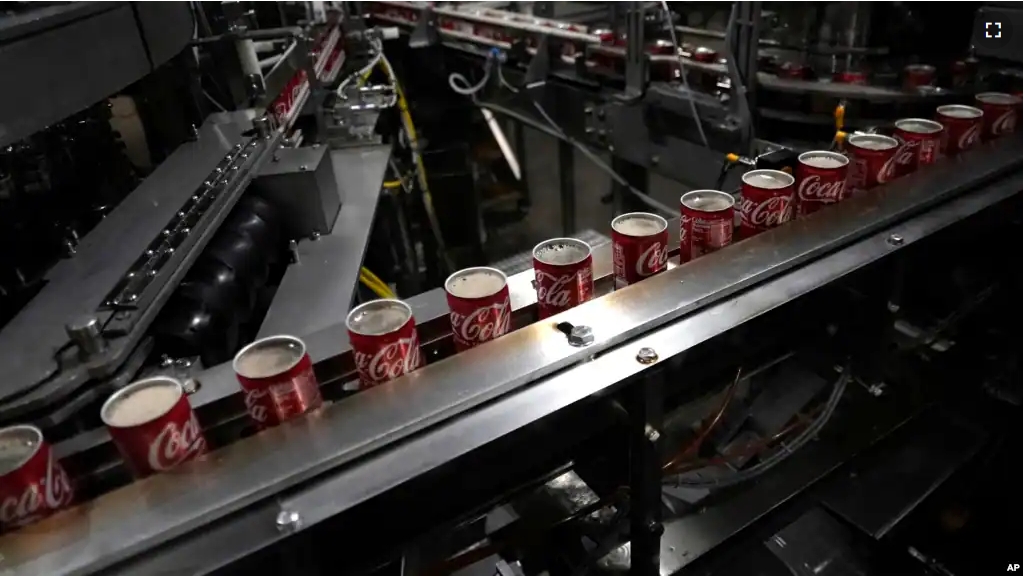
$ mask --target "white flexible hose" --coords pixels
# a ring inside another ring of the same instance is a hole
[[[448,77],[449,84],[453,91],[464,96],[473,96],[484,88],[490,80],[491,66],[490,59],[485,66],[483,78],[475,85],[470,85],[468,80],[462,74],[454,72]]]

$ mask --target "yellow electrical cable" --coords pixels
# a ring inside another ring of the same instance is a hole
[[[361,268],[360,274],[367,276],[370,280],[383,286],[387,285],[374,273],[365,266]]]
[[[394,298],[393,294],[383,291],[380,287],[373,283],[368,281],[365,276],[360,276],[360,281],[376,295],[381,298]]]
[[[427,216],[438,242],[438,248],[446,265],[449,270],[454,270],[454,266],[449,257],[441,233],[427,179],[425,167],[418,149],[417,135],[404,93],[398,80],[386,58],[382,57],[378,64],[393,82],[397,98],[400,113],[412,151],[417,170],[417,178],[423,194]]]
[[[391,181],[387,181],[383,182],[382,187],[385,189],[393,189],[402,187],[402,180],[393,180]]]
[[[396,296],[392,290],[371,271],[365,267],[361,267],[360,274],[360,281],[376,294],[382,298],[395,298]]]

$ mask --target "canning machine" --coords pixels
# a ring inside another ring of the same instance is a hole
[[[7,575],[152,574],[636,574],[973,574],[1019,566],[1019,512],[1007,503],[1019,486],[1021,232],[1020,7],[1006,4],[807,3],[421,3],[391,1],[334,3],[12,3],[0,21],[0,64],[20,89],[0,91],[0,319],[0,428],[39,431],[54,455],[44,479],[9,499],[16,465],[0,441],[0,573]],[[494,221],[479,199],[480,172],[453,181],[450,161],[464,159],[471,117],[481,119],[505,169],[520,181],[518,220],[530,217],[523,125],[558,139],[560,228],[548,234],[588,248],[594,294],[555,314],[537,304],[543,281],[533,268],[492,261],[484,248]],[[756,234],[738,210],[735,238],[698,257],[680,254],[679,231],[694,231],[691,215],[648,194],[648,173],[669,177],[685,191],[712,189],[732,206],[755,169],[798,179],[801,152],[823,150],[874,174],[814,213],[780,212]],[[139,480],[112,440],[103,403],[146,376],[178,381],[206,442],[206,454]],[[248,343],[280,335],[309,354],[323,406],[271,427],[256,421],[234,358]],[[360,385],[349,313],[376,298],[400,299],[415,321],[416,360],[375,386]],[[472,347],[454,336],[448,275],[471,266],[493,266],[508,278],[507,334]],[[624,259],[609,227],[585,238],[576,223],[577,205],[603,201],[612,213],[649,212],[670,231],[658,273],[616,283]],[[894,120],[936,118],[936,108],[950,105],[941,152],[907,173],[891,171],[897,150],[876,164],[857,142],[908,142]],[[572,176],[577,151],[612,181],[612,193],[600,199],[577,187]],[[33,523],[31,514],[50,504],[63,509]],[[55,461],[68,476],[56,488]]]

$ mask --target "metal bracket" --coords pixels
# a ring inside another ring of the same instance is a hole
[[[437,45],[440,41],[438,33],[436,29],[436,16],[429,5],[422,9],[419,20],[410,35],[409,44],[410,48],[423,48]]]
[[[538,84],[543,84],[547,79],[550,71],[551,57],[551,45],[547,36],[542,36],[539,40],[536,53],[530,61],[524,79],[524,84],[527,90],[532,90],[531,86]]]

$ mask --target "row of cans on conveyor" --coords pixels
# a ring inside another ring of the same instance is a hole
[[[794,217],[809,214],[859,191],[868,189],[933,163],[938,154],[954,155],[972,148],[978,140],[989,140],[1014,133],[1020,117],[1020,98],[1008,94],[989,93],[977,95],[977,106],[951,105],[938,107],[936,120],[906,119],[895,122],[895,137],[878,134],[854,134],[845,138],[846,154],[826,150],[805,152],[799,156],[795,176],[780,170],[752,170],[743,175],[740,203],[730,194],[715,190],[693,190],[680,197],[679,259],[682,264],[731,244],[736,220],[740,237],[749,237],[785,223]],[[208,444],[181,381],[161,376],[137,381],[114,393],[100,408],[100,415],[127,467],[139,478],[162,472],[206,453]],[[241,349],[232,362],[249,417],[260,430],[319,409],[323,403],[311,360],[301,339],[285,335],[263,338]],[[39,429],[27,424],[0,429],[0,530],[10,530],[31,523],[74,504],[74,486]],[[379,299],[355,307],[345,320],[362,390],[413,372],[424,364],[411,307],[399,299]],[[454,273],[444,282],[455,349],[460,352],[505,335],[511,328],[511,305],[507,277],[498,269],[477,266]],[[547,318],[591,300],[594,295],[592,247],[577,239],[557,238],[542,242],[533,249],[534,277],[539,318]],[[667,269],[669,236],[667,220],[653,213],[627,213],[612,220],[613,260],[616,289],[637,283]]]
[[[883,133],[837,133],[837,140],[841,145],[842,151],[821,150],[805,152],[797,157],[795,176],[780,170],[753,170],[743,174],[741,198],[735,208],[743,237],[783,224],[797,216],[803,216],[932,164],[941,156],[956,156],[975,147],[978,143],[1011,135],[1017,132],[1021,116],[1021,96],[1003,93],[988,92],[976,95],[974,105],[952,104],[937,107],[934,119],[908,118],[898,120]],[[730,155],[729,162],[742,161],[738,156]]]

